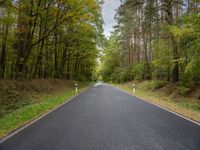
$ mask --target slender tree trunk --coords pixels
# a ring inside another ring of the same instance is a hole
[[[151,80],[150,66],[148,56],[148,42],[146,30],[145,28],[147,27],[143,27],[143,40],[144,50],[144,54],[146,65],[146,77],[145,78],[149,80],[150,78]]]
[[[43,56],[43,52],[44,42],[46,41],[43,40],[41,44],[40,50],[38,58],[38,74],[39,78],[42,78],[43,76],[43,66],[42,62]]]
[[[54,78],[57,78],[58,76],[58,37],[57,33],[54,34],[55,42],[55,46],[54,50],[55,48],[54,53],[54,72],[55,70],[54,74]]]
[[[173,67],[172,74],[173,72],[172,77],[172,82],[175,83],[179,81],[179,59],[177,44],[174,38],[172,37],[171,41],[172,41],[173,56],[174,65],[173,63],[174,66]]]
[[[32,19],[29,18],[32,16],[33,0],[30,1],[30,6],[32,7],[28,7],[29,5],[29,3],[28,2],[23,0],[19,0],[19,5],[21,4],[22,6],[25,2],[27,6],[24,10],[19,9],[18,11],[18,15],[17,32],[17,41],[15,45],[16,45],[17,51],[16,71],[16,78],[23,78],[26,76],[27,68],[28,70],[27,65],[28,59],[30,55],[32,47],[31,48],[32,42],[32,31],[31,33],[32,25]]]
[[[59,75],[62,79],[63,72],[65,67],[66,59],[67,55],[66,57],[67,51],[67,45],[66,45],[63,51],[62,56],[60,67],[59,71]]]
[[[4,78],[5,66],[6,52],[7,42],[8,32],[9,24],[7,20],[5,27],[3,24],[3,31],[5,31],[3,35],[2,44],[2,48],[0,58],[0,78]],[[7,18],[9,16],[8,14]]]
[[[44,74],[44,78],[49,78],[49,68],[50,70],[49,65],[49,57],[50,53],[49,55],[49,50],[47,46],[45,48],[45,61]]]

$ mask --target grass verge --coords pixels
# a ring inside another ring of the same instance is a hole
[[[132,89],[130,83],[128,84],[117,84],[113,85],[116,86],[126,91],[135,96],[145,100],[163,107],[168,109],[172,111],[182,115],[188,118],[200,123],[200,106],[198,102],[197,104],[197,100],[190,98],[180,98],[182,99],[178,101],[174,99],[169,96],[166,96],[165,93],[148,90],[140,89],[142,88],[137,88],[135,93],[132,92]]]
[[[80,89],[78,93],[75,92],[74,89],[69,90],[62,90],[61,92],[57,92],[53,94],[44,94],[44,95],[40,97],[40,102],[22,107],[11,113],[1,118],[0,119],[0,138],[4,137],[5,136],[14,130],[26,124],[44,114],[48,112],[57,106],[58,106],[67,101],[74,96],[88,88],[86,85]]]

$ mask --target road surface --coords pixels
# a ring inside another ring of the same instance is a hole
[[[132,96],[118,89],[105,84],[101,84],[93,87],[51,113],[26,128],[17,134],[0,144],[0,150],[200,150],[200,126],[160,108]]]

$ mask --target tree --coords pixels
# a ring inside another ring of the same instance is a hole
[[[0,25],[1,29],[1,39],[2,43],[0,45],[1,49],[0,54],[0,72],[1,78],[31,79],[34,78],[56,78],[79,79],[79,76],[84,76],[85,80],[90,80],[92,75],[93,70],[95,70],[96,60],[98,56],[98,49],[102,44],[103,38],[102,31],[103,33],[102,25],[103,23],[101,15],[101,1],[93,0],[68,0],[64,1],[60,0],[8,0],[0,3],[1,11],[0,9],[1,19]],[[87,67],[87,70],[82,66]]]
[[[199,81],[199,78],[193,74],[195,69],[197,75],[199,73],[197,68],[199,60],[198,55],[197,57],[199,47],[198,42],[199,42],[198,31],[199,26],[198,25],[199,1],[187,0],[135,0],[137,1],[129,0],[122,0],[121,5],[118,9],[116,16],[117,24],[114,31],[115,41],[118,41],[118,52],[121,58],[118,70],[122,70],[125,72],[124,76],[129,76],[127,80],[132,80],[133,78],[140,79],[156,79],[172,81],[172,83],[189,83],[186,85]],[[110,70],[112,66],[105,63],[103,69]],[[105,57],[113,57],[110,53],[105,53]],[[108,40],[109,44],[112,41]],[[113,47],[109,49],[115,48]]]

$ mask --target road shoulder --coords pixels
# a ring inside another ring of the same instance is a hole
[[[150,104],[158,107],[165,110],[178,116],[195,124],[200,126],[199,117],[200,119],[200,113],[198,112],[196,112],[189,110],[186,109],[187,113],[181,113],[183,112],[179,110],[182,109],[177,105],[173,105],[173,106],[172,108],[170,104],[170,106],[162,103],[157,102],[159,101],[154,101],[153,98],[143,97],[134,93],[130,90],[129,90],[126,88],[124,88],[118,85],[111,85],[111,86],[120,90],[134,97],[138,98],[138,99],[146,102]]]

